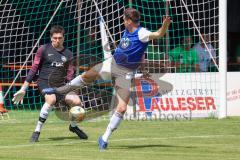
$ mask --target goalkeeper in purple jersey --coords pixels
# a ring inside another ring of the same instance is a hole
[[[131,77],[135,70],[139,68],[149,41],[160,38],[164,36],[171,22],[169,17],[164,18],[162,27],[156,31],[152,32],[144,28],[139,25],[140,18],[140,14],[137,10],[132,8],[127,8],[124,12],[123,18],[125,27],[125,30],[119,44],[115,50],[113,57],[106,60],[102,63],[95,66],[88,71],[77,77],[72,80],[71,82],[64,86],[57,88],[49,88],[44,90],[45,93],[52,93],[65,94],[77,88],[81,88],[81,87],[94,81],[100,78],[106,80],[114,77],[115,81],[116,96],[118,103],[115,111],[111,118],[106,130],[104,134],[99,137],[98,141],[99,149],[102,150],[106,149],[108,145],[108,140],[113,131],[117,129],[123,118],[123,116],[126,111],[128,103],[130,99]]]
[[[38,142],[38,141],[42,126],[46,120],[50,111],[51,111],[53,107],[59,100],[64,98],[66,104],[70,106],[70,107],[75,106],[81,106],[81,101],[79,97],[75,92],[71,92],[62,97],[58,95],[54,94],[44,94],[42,91],[43,89],[51,87],[59,87],[65,84],[66,81],[70,81],[73,77],[74,72],[75,68],[73,64],[73,56],[71,51],[63,47],[64,37],[64,28],[61,26],[53,26],[50,31],[51,43],[43,45],[37,50],[32,67],[31,68],[24,83],[21,88],[18,92],[14,94],[13,103],[17,104],[22,101],[27,89],[29,85],[32,81],[38,71],[39,71],[39,75],[37,83],[38,87],[40,91],[43,95],[45,99],[45,102],[42,107],[40,113],[38,122],[30,140],[30,142]],[[76,122],[71,121],[69,127],[70,131],[77,134],[80,139],[88,139],[87,135],[81,130],[77,126]]]

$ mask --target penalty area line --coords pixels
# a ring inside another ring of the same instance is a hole
[[[126,141],[132,141],[147,140],[161,140],[176,139],[181,139],[196,138],[204,138],[202,139],[213,138],[223,137],[230,136],[228,137],[240,136],[238,135],[198,135],[194,136],[187,136],[171,137],[154,137],[150,138],[152,137],[144,138],[131,138],[119,139],[111,140],[111,142]]]
[[[238,135],[197,135],[195,136],[188,136],[170,137],[151,137],[145,138],[141,137],[137,138],[133,138],[117,139],[112,139],[111,142],[127,141],[131,141],[148,140],[161,140],[178,139],[196,138],[201,138],[205,139],[210,138],[229,137],[240,136]],[[77,140],[73,142],[54,143],[42,143],[41,145],[41,142],[25,144],[13,145],[8,145],[4,146],[2,145],[1,144],[0,149],[17,148],[39,146],[51,146],[64,145],[68,145],[80,143],[96,143],[97,145],[97,140],[95,141],[88,141],[90,140],[82,141],[77,141]]]

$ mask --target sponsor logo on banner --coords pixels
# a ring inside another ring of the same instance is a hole
[[[162,97],[161,93],[158,91],[158,87],[157,83],[150,79],[137,79],[135,80],[137,95],[138,103],[139,107],[139,111],[151,111],[155,110],[162,111],[171,111],[200,110],[216,110],[216,107],[213,96],[195,96],[199,94],[195,94],[194,96],[190,95],[193,93],[200,93],[207,92],[202,90],[189,89],[175,90],[175,93],[179,95],[172,97]],[[208,93],[209,93],[213,91],[209,90]],[[184,93],[186,93],[185,96],[184,95],[183,97]]]
[[[148,78],[142,78],[138,79],[135,79],[134,84],[135,84],[136,102],[136,112],[150,117],[154,116],[158,118],[164,113],[167,118],[168,114],[175,115],[182,114],[182,118],[188,114],[194,117],[205,117],[212,113],[216,112],[217,108],[215,96],[213,89],[208,89],[204,86],[197,88],[191,88],[191,84],[187,85],[175,84],[174,86],[167,82],[157,83],[159,81]],[[170,87],[164,87],[168,85]]]

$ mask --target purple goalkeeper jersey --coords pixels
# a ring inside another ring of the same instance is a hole
[[[74,75],[75,68],[73,64],[73,56],[71,51],[67,49],[63,49],[62,51],[58,51],[53,47],[51,43],[50,43],[40,47],[37,51],[36,55],[35,56],[34,61],[26,79],[26,81],[30,83],[33,79],[39,70],[39,74],[38,79],[41,81],[46,81],[50,82],[55,83],[55,86],[61,85],[67,81],[70,81],[73,77],[73,73]]]

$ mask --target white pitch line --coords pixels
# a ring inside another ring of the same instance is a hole
[[[155,137],[151,138],[152,137],[148,138],[128,138],[124,139],[112,140],[110,140],[114,142],[123,141],[131,141],[146,140],[160,140],[175,139],[179,139],[194,138],[213,138],[218,137],[233,136],[240,136],[238,135],[199,135],[195,136],[188,136],[172,137],[165,137],[159,138],[157,137],[153,138]]]
[[[218,137],[235,136],[240,136],[238,135],[197,135],[195,136],[188,136],[170,137],[164,137],[160,138],[156,137],[144,138],[133,138],[119,139],[111,140],[111,142],[127,141],[131,141],[148,140],[162,140],[175,139],[179,139],[196,138],[214,138]],[[16,145],[12,145],[0,146],[0,149],[17,148],[25,147],[40,146],[48,146],[63,145],[67,145],[81,143],[96,143],[97,145],[97,141],[88,141],[90,140],[82,141],[77,141],[77,140],[73,142],[57,143],[45,143],[41,144],[40,142],[36,143],[22,144]]]

